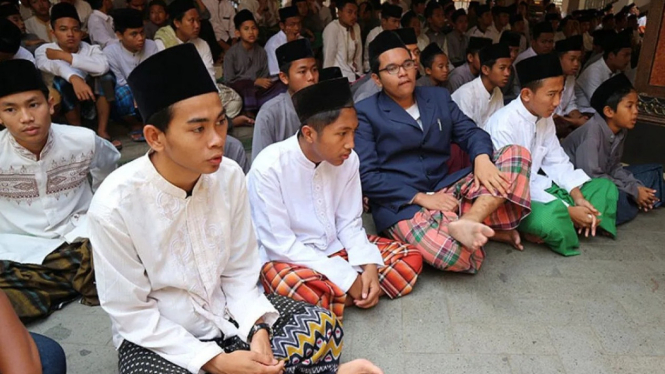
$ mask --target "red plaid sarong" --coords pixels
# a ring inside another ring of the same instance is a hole
[[[483,185],[478,189],[474,188],[474,175],[471,173],[454,184],[437,192],[451,194],[460,200],[459,212],[444,212],[422,208],[412,219],[400,221],[387,230],[388,235],[395,239],[409,243],[417,247],[423,256],[424,261],[436,268],[442,270],[476,274],[480,268],[486,254],[482,248],[476,251],[465,248],[441,228],[450,222],[458,219],[462,215],[469,211],[476,198],[483,195],[492,195]],[[531,160],[530,153],[523,147],[513,145],[505,147],[494,153],[494,161],[498,169],[510,178],[510,186],[506,203],[490,215],[483,223],[496,230],[511,230],[516,228],[524,217],[528,215],[531,210],[529,185]]]
[[[328,309],[336,315],[338,319],[342,320],[347,294],[321,274],[309,268],[282,262],[269,262],[263,265],[260,278],[266,293],[274,293],[302,301]],[[391,299],[406,295],[411,292],[422,269],[422,257],[417,249],[410,245],[377,236],[369,236],[369,240],[378,247],[381,253],[385,266],[378,269],[379,283],[381,288]],[[330,257],[341,257],[348,261],[348,253],[343,249]]]

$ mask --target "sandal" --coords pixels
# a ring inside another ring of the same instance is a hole
[[[128,135],[134,143],[135,142],[146,142],[144,135],[142,130],[132,130]]]
[[[116,150],[121,151],[123,147],[122,143],[120,141],[109,136],[110,137],[101,137],[104,139],[110,142],[116,149]]]

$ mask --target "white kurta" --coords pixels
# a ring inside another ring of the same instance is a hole
[[[152,40],[146,39],[143,49],[135,54],[129,51],[120,43],[113,43],[104,48],[103,52],[107,59],[111,70],[115,76],[117,86],[123,86],[127,85],[127,78],[138,65],[154,54],[158,52],[157,44]]]
[[[301,149],[297,134],[286,140],[272,145],[262,151],[255,160],[247,177],[252,215],[256,228],[262,262],[279,261],[308,267],[324,275],[343,290],[348,291],[361,271],[360,265],[371,264],[384,265],[381,255],[377,247],[369,242],[362,224],[362,194],[359,173],[359,160],[355,151],[340,167],[323,162],[317,166],[306,158]],[[339,257],[327,257],[345,248],[350,256],[348,262]]]
[[[517,98],[494,114],[486,124],[485,130],[491,135],[495,150],[508,145],[518,145],[526,148],[531,154],[532,161],[530,187],[532,201],[547,203],[556,199],[553,195],[549,194],[545,190],[551,187],[553,182],[568,192],[591,179],[580,169],[575,169],[567,155],[561,146],[556,135],[555,127],[552,117],[544,118],[539,118],[530,113],[524,105],[521,99]],[[545,175],[537,173],[542,169]]]
[[[222,40],[226,42],[230,42],[230,38],[234,37],[235,27],[233,20],[236,13],[233,3],[228,0],[202,0],[204,5],[210,13],[210,18],[209,20],[213,28],[217,40]]]
[[[199,341],[220,337],[222,332],[226,338],[238,335],[245,342],[252,326],[262,316],[271,326],[279,315],[258,287],[260,265],[243,172],[234,161],[224,158],[218,172],[200,176],[189,198],[185,191],[171,184],[160,175],[147,154],[124,166],[109,176],[96,193],[89,210],[89,221],[98,293],[101,305],[111,318],[114,345],[119,348],[124,339],[155,352],[167,360],[196,374],[206,362],[223,351],[216,343]],[[229,317],[238,322],[239,328],[230,322]]]
[[[366,39],[365,46],[363,54],[363,68],[366,73],[370,71],[369,52],[369,45],[383,30],[381,26],[377,26],[371,30],[368,34]]]
[[[360,27],[357,23],[353,26],[355,38],[355,40],[351,40],[351,33],[339,23],[339,20],[333,20],[325,29],[323,33],[323,68],[335,66],[340,68],[343,76],[351,82],[355,81],[361,73],[362,65],[362,48]]]
[[[71,243],[80,238],[88,238],[86,213],[94,192],[105,177],[115,169],[120,154],[110,143],[96,136],[94,132],[86,128],[52,124],[46,144],[38,161],[35,155],[17,143],[12,135],[6,130],[0,131],[0,260],[9,260],[22,263],[41,264],[46,256],[65,242]],[[92,187],[87,180],[88,172],[92,177]]]
[[[94,10],[88,20],[88,33],[93,44],[98,44],[102,49],[110,43],[118,42],[118,39],[114,30],[114,22],[111,16],[98,10]]]
[[[85,42],[81,42],[78,52],[72,54],[72,61],[71,65],[65,61],[59,60],[50,60],[46,55],[46,49],[51,49],[62,50],[57,43],[48,43],[41,46],[35,51],[36,62],[36,66],[41,70],[62,78],[69,82],[72,75],[76,75],[84,79],[89,74],[93,76],[100,76],[108,72],[109,68],[108,62],[99,46],[93,44],[92,46]]]
[[[283,45],[287,42],[287,37],[284,31],[279,31],[268,40],[265,46],[265,50],[268,58],[268,62],[269,72],[271,76],[275,76],[279,74],[279,65],[277,61],[276,54],[276,49]]]
[[[35,59],[33,55],[26,49],[22,47],[19,47],[18,51],[16,53],[13,57],[12,59],[21,59],[29,61],[33,63],[34,64],[35,63]]]
[[[471,118],[479,127],[484,129],[487,120],[498,110],[504,106],[503,95],[499,87],[494,88],[491,95],[482,83],[481,75],[470,82],[463,85],[454,92],[451,96],[453,100],[467,117]]]
[[[573,111],[578,110],[577,103],[577,99],[575,93],[575,85],[576,81],[575,76],[567,76],[565,80],[564,88],[563,92],[561,96],[561,100],[559,105],[555,111],[554,114],[561,116],[567,115]]]
[[[614,74],[607,65],[604,59],[600,58],[599,60],[588,66],[588,68],[584,69],[577,79],[575,87],[575,93],[577,101],[577,105],[582,112],[596,112],[592,107],[591,109],[590,100],[596,89],[605,81],[612,77]]]
[[[27,33],[33,34],[37,35],[40,39],[49,42],[56,40],[51,31],[51,27],[50,22],[44,22],[35,16],[25,20],[25,25]]]
[[[485,32],[482,32],[478,27],[478,26],[473,27],[467,31],[466,35],[470,37],[474,37],[487,38],[492,39],[492,36],[488,28]]]
[[[515,60],[513,64],[515,66],[517,66],[517,63],[527,58],[533,57],[537,55],[535,51],[534,51],[532,47],[530,47],[518,55]]]

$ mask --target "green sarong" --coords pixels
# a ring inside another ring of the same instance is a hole
[[[539,237],[554,251],[565,256],[579,255],[579,240],[578,235],[568,211],[566,204],[574,206],[574,202],[569,193],[555,184],[546,191],[558,199],[547,203],[531,202],[531,214],[522,220],[518,231]],[[581,188],[582,195],[600,212],[601,221],[599,228],[609,233],[612,237],[616,237],[616,216],[618,193],[616,185],[610,180],[598,178],[585,183]]]

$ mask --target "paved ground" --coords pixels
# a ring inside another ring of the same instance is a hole
[[[610,373],[665,373],[665,233],[662,228],[665,223],[665,208],[655,212],[640,215],[637,220],[621,228],[617,240],[602,238],[583,240],[581,257],[564,258],[540,246],[528,244],[524,252],[515,251],[504,245],[491,243],[486,248],[488,256],[480,274],[474,276],[436,272],[428,268],[422,274],[414,292],[403,299],[383,301],[371,311],[349,309],[345,315],[345,360],[363,357],[378,363],[387,374],[489,373],[534,374],[565,373],[573,374]],[[100,373],[117,373],[117,357],[112,344],[109,319],[101,308],[84,306],[74,303],[43,321],[28,326],[29,330],[50,336],[62,344],[67,354],[70,374]],[[146,152],[147,146],[124,139],[123,163]],[[246,143],[249,137],[248,129],[239,129],[234,134]],[[366,219],[366,228],[372,233],[373,225]]]

